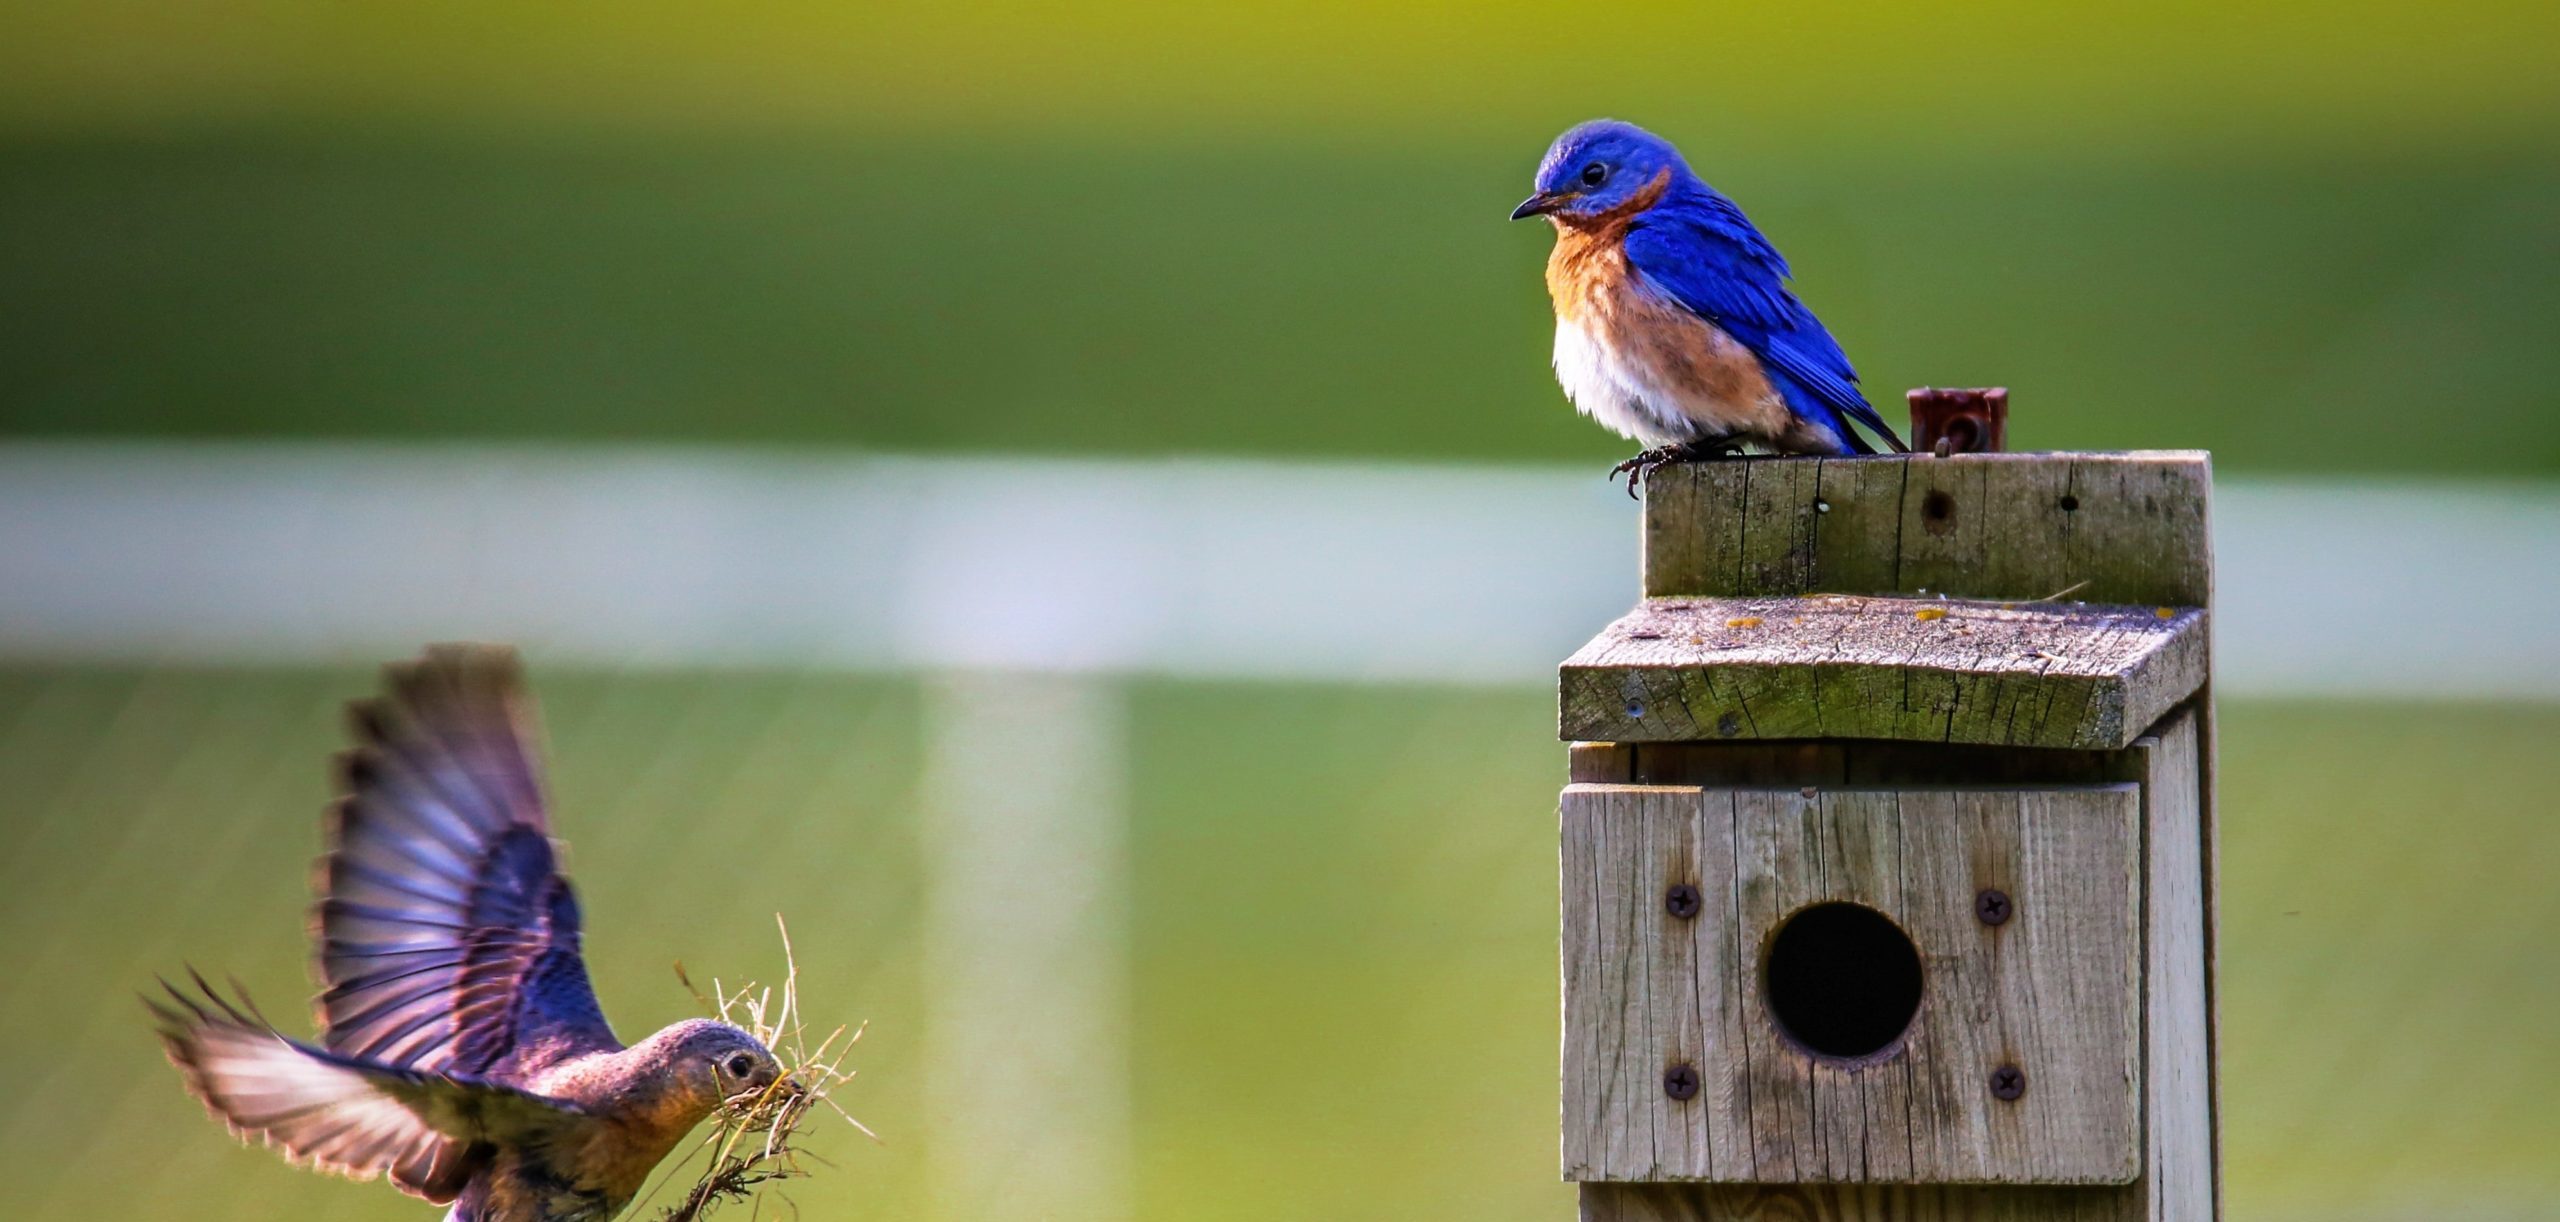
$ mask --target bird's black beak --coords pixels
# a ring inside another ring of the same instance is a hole
[[[1540,192],[1531,196],[1512,211],[1509,218],[1516,221],[1533,216],[1549,214],[1561,207],[1572,197],[1569,193]]]

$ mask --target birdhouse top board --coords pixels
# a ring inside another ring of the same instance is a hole
[[[1795,596],[1824,593],[1961,598],[1997,602],[2075,601],[2101,605],[2199,607],[2211,604],[2211,551],[2208,533],[2210,458],[2200,450],[2115,453],[1995,453],[1819,458],[1768,458],[1673,465],[1655,472],[1645,496],[1642,593],[1647,597]]]

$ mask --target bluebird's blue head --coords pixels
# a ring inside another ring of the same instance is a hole
[[[1688,168],[1672,144],[1634,125],[1614,120],[1595,120],[1575,126],[1556,139],[1540,165],[1534,183],[1535,193],[1513,210],[1512,220],[1545,214],[1567,222],[1593,222],[1625,207],[1647,205],[1669,182],[1689,175]]]

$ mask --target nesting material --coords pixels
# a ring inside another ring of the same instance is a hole
[[[831,1112],[875,1143],[879,1138],[837,1102],[833,1095],[852,1081],[856,1073],[845,1065],[864,1028],[837,1025],[812,1045],[797,994],[798,973],[787,927],[777,913],[787,969],[779,986],[761,986],[749,980],[732,990],[715,977],[708,996],[693,984],[681,963],[675,965],[679,979],[712,1016],[750,1031],[777,1057],[785,1071],[773,1086],[716,1114],[711,1131],[694,1152],[673,1166],[643,1202],[682,1188],[683,1197],[654,1216],[657,1222],[691,1222],[710,1217],[725,1203],[750,1202],[752,1217],[766,1216],[765,1196],[776,1196],[785,1215],[797,1214],[796,1206],[772,1186],[809,1175],[808,1162],[832,1166],[802,1143],[821,1111]]]

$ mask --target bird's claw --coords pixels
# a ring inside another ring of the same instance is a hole
[[[1664,446],[1647,449],[1614,466],[1609,473],[1612,478],[1624,477],[1626,493],[1632,499],[1639,499],[1639,487],[1647,482],[1652,472],[1661,466],[1677,460],[1676,447]]]
[[[1639,488],[1648,483],[1651,476],[1660,467],[1676,463],[1722,459],[1741,456],[1741,442],[1721,439],[1661,446],[1644,450],[1613,467],[1609,473],[1612,478],[1624,476],[1626,492],[1631,499],[1639,499]]]

